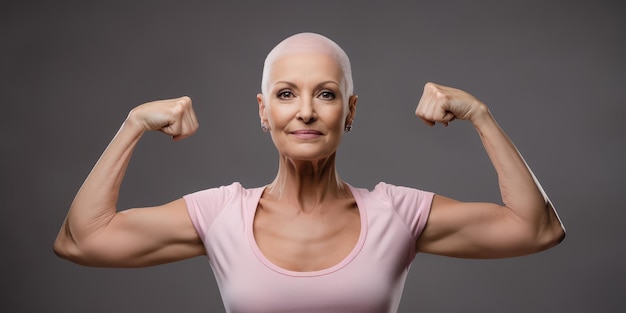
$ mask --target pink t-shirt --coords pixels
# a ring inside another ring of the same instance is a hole
[[[360,212],[361,230],[357,244],[345,259],[330,268],[308,272],[297,272],[284,269],[270,262],[261,252],[256,244],[253,233],[253,222],[256,209],[264,187],[245,189],[238,182],[227,186],[200,191],[184,196],[191,219],[205,247],[209,262],[216,277],[226,311],[230,313],[307,313],[396,312],[410,265],[415,256],[415,244],[428,219],[433,193],[410,188],[380,183],[372,190],[350,187]]]

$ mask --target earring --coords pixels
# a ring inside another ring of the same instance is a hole
[[[264,132],[268,132],[270,130],[269,126],[265,123],[262,123],[261,126],[262,131]]]
[[[350,132],[352,128],[352,125],[346,125],[344,129],[345,132]]]

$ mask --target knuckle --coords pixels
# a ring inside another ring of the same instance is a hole
[[[436,99],[441,102],[443,102],[447,101],[448,97],[446,94],[440,91],[436,91],[435,94]]]
[[[418,108],[415,113],[416,113],[416,115],[420,116],[424,116],[426,114],[425,110],[424,110],[420,108]]]
[[[176,104],[182,107],[182,108],[186,108],[191,107],[192,103],[192,102],[191,98],[187,96],[185,96],[178,98]]]

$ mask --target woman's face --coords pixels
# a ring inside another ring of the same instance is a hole
[[[325,54],[285,54],[274,61],[270,70],[266,96],[260,93],[257,97],[261,122],[269,126],[273,142],[281,155],[297,160],[307,160],[312,161],[326,158],[335,153],[341,140],[346,124],[351,124],[354,116],[356,105],[356,96],[347,97],[341,93],[345,90],[344,75],[341,68],[333,58]]]

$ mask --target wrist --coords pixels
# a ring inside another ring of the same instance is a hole
[[[474,107],[474,114],[472,114],[472,116],[470,120],[475,127],[478,127],[488,121],[493,119],[493,118],[489,109],[484,103],[480,102]]]
[[[135,113],[134,115],[132,110],[128,115],[124,122],[122,126],[122,128],[127,130],[140,136],[141,135],[146,131],[147,131],[144,124],[137,120]]]

